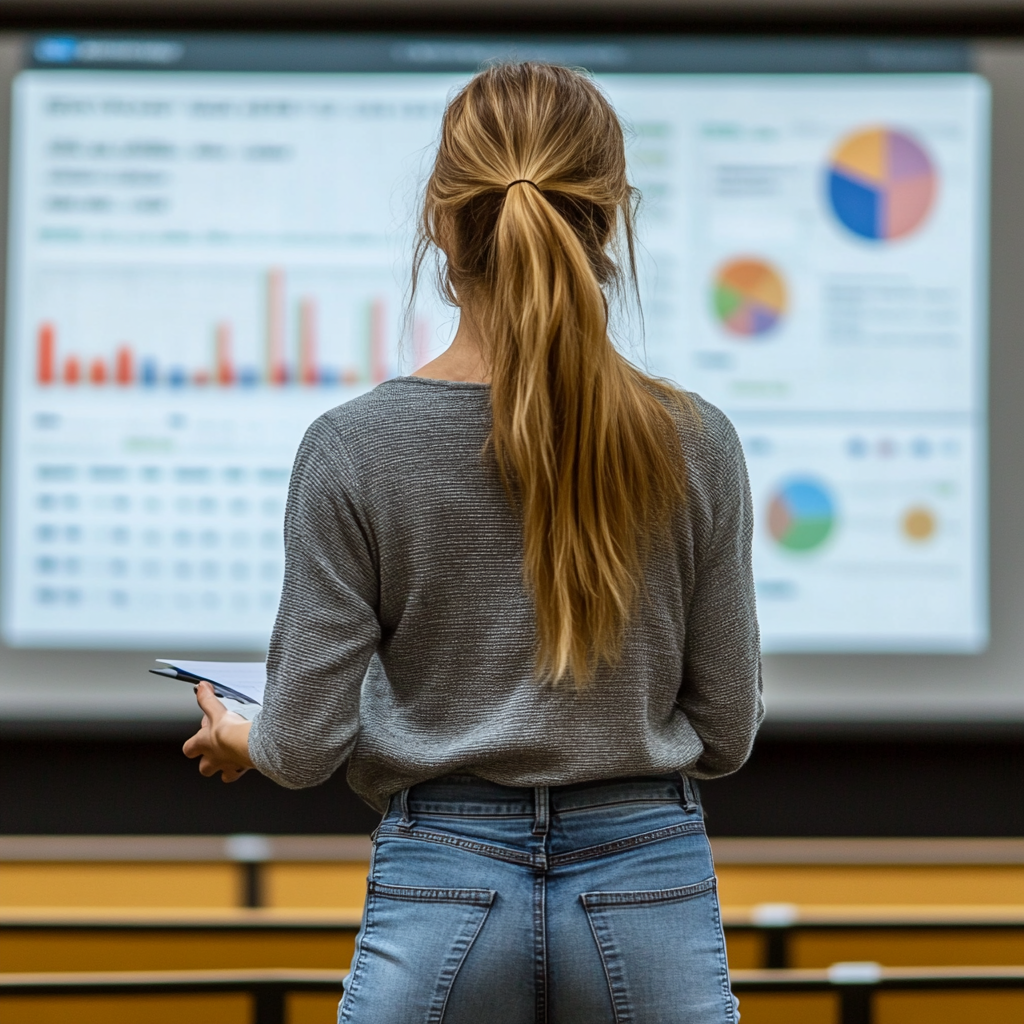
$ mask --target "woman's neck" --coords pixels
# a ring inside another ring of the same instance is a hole
[[[481,337],[472,319],[463,308],[460,312],[459,325],[456,334],[448,348],[439,356],[415,371],[413,376],[461,382],[482,383],[490,383],[490,371],[486,361]]]

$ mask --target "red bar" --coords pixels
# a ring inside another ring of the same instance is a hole
[[[225,322],[217,325],[215,335],[215,354],[216,376],[217,383],[222,386],[228,386],[234,383],[235,377],[231,354],[232,342],[231,324]]]
[[[39,327],[37,345],[37,378],[39,384],[46,385],[54,383],[55,377],[56,345],[55,329],[52,323],[44,322]]]
[[[209,371],[205,369],[198,369],[193,373],[192,380],[193,384],[199,386],[204,386],[210,383],[210,379],[211,379]]]
[[[65,359],[63,370],[63,379],[65,384],[74,385],[80,382],[82,375],[81,362],[77,356],[71,355]]]
[[[89,369],[89,378],[91,384],[98,385],[104,385],[107,381],[108,373],[106,365],[101,358],[96,358],[91,363]]]
[[[378,299],[371,302],[370,309],[369,340],[370,344],[370,369],[371,381],[376,384],[387,380],[389,375],[387,346],[386,339],[386,308],[383,300]]]
[[[287,380],[287,367],[285,361],[285,285],[284,272],[279,268],[272,268],[268,273],[266,287],[266,372],[268,384],[283,385]]]
[[[115,357],[115,380],[118,385],[125,386],[132,384],[134,379],[133,355],[129,346],[123,345],[118,348]]]
[[[316,360],[317,356],[317,309],[315,300],[311,298],[303,298],[299,304],[299,378],[303,384],[314,385],[318,383],[319,377]]]

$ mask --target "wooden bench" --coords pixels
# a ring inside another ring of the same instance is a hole
[[[178,995],[198,993],[247,993],[252,999],[254,1024],[286,1024],[286,995],[298,992],[340,993],[345,972],[318,970],[265,970],[253,971],[104,972],[0,974],[0,996],[145,995]],[[905,969],[883,968],[871,963],[836,964],[824,971],[777,970],[763,971],[746,970],[733,972],[733,990],[740,995],[747,993],[807,993],[824,992],[836,995],[839,1003],[839,1024],[871,1024],[874,995],[881,991],[1024,990],[1024,967],[952,969]]]
[[[52,964],[57,970],[195,968],[346,967],[362,902],[370,843],[367,836],[0,836],[0,899],[9,904],[35,899],[65,906],[0,906],[0,940],[7,950],[8,969],[34,971]],[[712,839],[733,968],[823,968],[836,960],[876,959],[893,966],[1017,964],[1024,962],[1024,841],[1013,839]],[[954,892],[964,905],[942,906]],[[200,943],[210,953],[206,960],[197,954]]]
[[[118,905],[308,906],[317,904],[360,905],[371,844],[367,836],[0,836],[0,876],[8,893],[20,888],[36,896],[4,903],[81,905],[81,889],[102,894],[89,903],[114,905],[119,886],[124,894]],[[723,903],[734,907],[771,901],[801,904],[1020,904],[1024,905],[1024,839],[774,839],[712,838]],[[78,893],[72,874],[79,871]]]
[[[805,935],[840,934],[876,937],[882,932],[892,939],[914,934],[953,934],[961,941],[967,936],[1000,934],[1007,939],[1001,959],[1024,964],[1024,905],[990,906],[922,906],[866,905],[844,906],[800,906],[793,904],[762,904],[747,908],[722,907],[723,925],[730,940],[737,936],[756,935],[761,943],[761,967],[765,969],[785,969],[794,966],[792,952],[795,941]]]
[[[874,962],[838,963],[825,970],[742,970],[732,972],[732,990],[739,996],[749,993],[832,993],[839,999],[838,1024],[872,1024],[874,999],[877,993],[884,991],[961,991],[1024,990],[1024,967],[922,968],[884,968]]]
[[[222,968],[226,969],[291,968],[348,969],[363,908],[300,909],[244,908],[71,908],[0,908],[0,960],[7,971],[88,971]]]
[[[238,970],[198,971],[137,972],[19,973],[0,974],[0,996],[35,996],[116,995],[126,996],[228,993],[245,993],[251,997],[253,1009],[252,1024],[286,1024],[286,998],[289,993],[310,992],[340,994],[347,971],[313,970]]]
[[[73,970],[122,966],[112,945],[105,961],[101,953],[90,958],[61,962],[54,957],[55,941],[79,938],[83,957],[90,939],[113,941],[120,935],[133,944],[132,968],[147,969],[169,964],[177,967],[218,966],[300,966],[307,963],[322,967],[346,965],[361,918],[361,908],[296,909],[280,908],[8,908],[0,908],[0,942],[8,968],[33,971],[50,962]],[[786,904],[765,904],[749,908],[723,908],[722,915],[734,966],[753,965],[770,970],[794,967],[792,950],[801,937],[826,934],[863,936],[872,941],[883,933],[898,940],[913,934],[956,936],[961,954],[951,962],[968,964],[962,937],[1000,935],[1007,939],[1001,956],[992,955],[991,942],[982,948],[986,963],[1024,964],[1024,906],[991,907],[801,906]],[[742,936],[756,939],[756,951],[743,957],[734,955]],[[232,962],[217,963],[217,948],[237,948],[238,954]],[[144,943],[162,935],[168,939],[147,958]],[[19,951],[19,943],[35,942],[36,953],[25,954]],[[174,960],[175,938],[179,949],[190,951],[185,960]],[[310,960],[309,942],[320,939],[316,957]],[[250,960],[245,963],[241,943],[248,943]]]

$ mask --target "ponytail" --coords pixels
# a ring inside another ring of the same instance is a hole
[[[503,483],[522,516],[525,576],[537,609],[537,677],[555,682],[570,676],[579,687],[591,681],[600,663],[615,664],[640,594],[643,565],[652,541],[666,532],[673,513],[684,499],[684,467],[673,410],[689,408],[682,394],[629,365],[609,340],[604,289],[620,272],[607,252],[618,221],[624,224],[632,274],[632,191],[626,179],[623,137],[613,110],[592,82],[580,73],[556,66],[529,63],[500,65],[480,74],[454,99],[446,112],[438,158],[428,186],[416,263],[418,269],[428,246],[436,245],[446,257],[442,282],[450,300],[470,310],[484,340],[491,377],[492,429],[490,443]]]

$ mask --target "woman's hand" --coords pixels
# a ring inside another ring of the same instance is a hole
[[[199,731],[183,744],[183,751],[188,758],[200,757],[199,770],[203,776],[213,776],[220,770],[224,783],[234,782],[253,766],[248,753],[248,739],[251,723],[241,716],[228,710],[216,696],[210,682],[201,682],[196,689],[197,701],[204,714]]]

